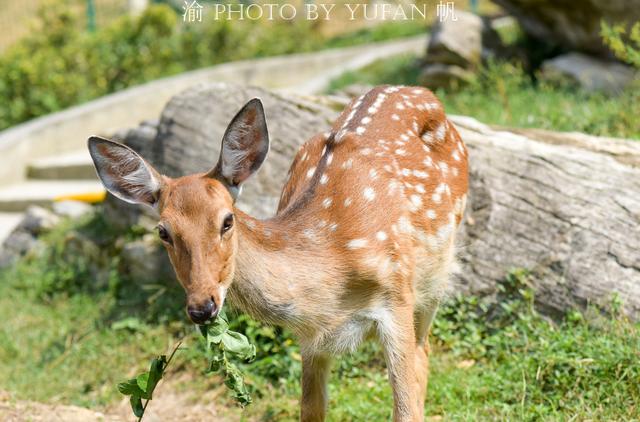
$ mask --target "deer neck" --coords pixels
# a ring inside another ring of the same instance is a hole
[[[323,300],[315,296],[326,289],[326,285],[338,272],[335,261],[330,259],[328,247],[319,236],[314,236],[313,232],[304,228],[304,216],[282,218],[276,217],[266,220],[259,220],[251,217],[240,211],[236,211],[238,238],[234,277],[229,294],[232,302],[241,309],[255,318],[266,322],[289,327],[295,330],[304,321],[313,320],[313,316],[307,314],[312,307],[307,305],[308,301]]]

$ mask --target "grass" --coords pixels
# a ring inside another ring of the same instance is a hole
[[[171,387],[189,390],[220,387],[220,380],[202,375],[206,362],[199,337],[182,314],[183,296],[169,283],[163,289],[131,281],[114,258],[97,263],[70,259],[69,254],[75,255],[71,246],[80,238],[98,242],[103,253],[117,257],[121,238],[132,239],[140,235],[139,229],[113,234],[99,216],[87,220],[65,224],[43,238],[48,246],[0,275],[0,387],[19,399],[73,404],[102,409],[120,400],[115,384],[145,368],[153,355],[168,352],[182,338],[188,347],[177,354],[172,379],[200,379]],[[475,297],[453,297],[441,308],[433,328],[431,370],[425,415],[449,421],[488,420],[627,420],[640,419],[640,326],[618,315],[619,304],[613,301],[612,314],[604,317],[599,310],[572,311],[556,322],[536,312],[534,291],[528,286],[526,270],[509,272],[493,302]],[[246,420],[281,421],[297,420],[298,410],[300,363],[299,350],[289,333],[251,321],[244,315],[231,316],[235,330],[243,331],[258,347],[258,360],[243,367],[255,402],[242,412],[225,392],[216,397],[217,413],[235,420],[240,412]],[[379,346],[367,342],[358,353],[336,359],[330,385],[330,421],[389,420],[392,404],[391,393]]]
[[[635,117],[640,114],[640,82],[629,88],[618,96],[587,92],[569,84],[553,84],[533,79],[517,65],[504,62],[494,62],[481,69],[472,83],[456,91],[437,90],[436,93],[442,101],[448,113],[472,116],[485,123],[505,126],[581,132],[602,136],[640,139],[640,120]],[[419,85],[420,61],[413,55],[404,55],[376,62],[362,69],[346,73],[332,81],[329,90],[334,91],[355,83],[376,85],[389,84]]]

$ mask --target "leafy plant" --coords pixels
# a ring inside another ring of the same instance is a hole
[[[628,30],[624,24],[613,24],[611,25],[604,21],[601,21],[601,35],[604,41],[618,58],[640,69],[640,22],[637,22]]]
[[[225,379],[224,383],[233,393],[234,399],[243,407],[251,403],[252,401],[249,391],[244,381],[244,377],[237,364],[232,361],[232,359],[240,359],[241,361],[250,362],[254,360],[256,356],[256,347],[248,341],[247,337],[240,333],[229,329],[229,325],[224,314],[221,314],[212,322],[208,324],[199,326],[201,333],[206,340],[209,363],[208,372],[218,372],[222,374]]]
[[[152,360],[149,370],[136,376],[136,377],[124,382],[118,383],[118,391],[125,396],[130,396],[130,402],[133,413],[137,417],[139,422],[142,420],[148,404],[153,397],[153,393],[158,383],[162,378],[166,369],[173,358],[181,343],[181,342],[176,345],[168,359],[164,354]],[[141,399],[145,399],[144,406]]]
[[[224,378],[225,386],[233,392],[233,397],[243,408],[251,403],[252,399],[244,379],[244,375],[234,360],[238,359],[247,363],[253,361],[256,356],[256,347],[248,341],[247,337],[241,333],[230,330],[226,316],[223,311],[215,320],[207,324],[199,326],[200,331],[206,342],[206,349],[209,362],[206,373],[220,373]],[[152,360],[149,370],[127,381],[118,384],[118,390],[121,394],[129,396],[132,410],[135,416],[141,420],[148,404],[153,397],[154,390],[179,347],[181,342],[174,348],[168,360],[164,354]]]

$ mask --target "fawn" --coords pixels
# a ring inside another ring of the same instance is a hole
[[[258,320],[291,328],[299,340],[303,359],[301,421],[321,421],[325,418],[327,398],[326,385],[333,355],[355,350],[364,339],[375,335],[383,347],[393,393],[395,421],[422,421],[428,371],[428,333],[438,305],[445,292],[454,261],[454,237],[464,211],[468,180],[467,151],[455,128],[447,121],[441,104],[431,92],[423,87],[379,86],[355,100],[344,110],[329,133],[315,135],[300,148],[291,166],[275,217],[258,221],[233,206],[242,185],[262,164],[270,147],[262,102],[253,98],[235,116],[224,133],[218,162],[209,172],[172,179],[162,175],[129,147],[93,136],[87,142],[99,176],[108,191],[127,202],[145,204],[157,210],[160,220],[157,228],[187,298],[187,314],[199,325],[216,316],[228,295],[232,303]]]

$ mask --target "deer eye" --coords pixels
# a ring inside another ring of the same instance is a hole
[[[222,234],[223,234],[229,231],[233,226],[233,213],[232,215],[231,213],[226,215],[223,221],[222,228],[221,227]]]
[[[171,243],[171,239],[167,229],[163,226],[160,225],[155,228],[157,229],[159,238],[164,242]]]

